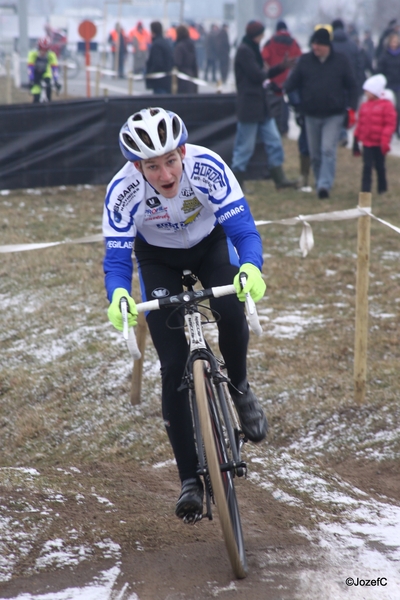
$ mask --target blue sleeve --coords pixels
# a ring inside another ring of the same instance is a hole
[[[114,238],[107,237],[105,240],[105,255],[103,263],[103,268],[105,276],[105,285],[108,299],[111,303],[113,293],[115,289],[121,287],[127,290],[131,295],[133,266],[132,255],[133,241],[131,237],[127,238],[118,237]]]
[[[222,226],[226,234],[231,240],[239,255],[240,264],[249,263],[253,264],[261,270],[263,262],[262,253],[262,243],[261,238],[255,224],[247,202],[243,196],[243,198],[223,207],[215,213],[218,221]]]

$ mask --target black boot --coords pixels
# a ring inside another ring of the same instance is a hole
[[[296,181],[288,180],[285,175],[282,166],[276,167],[270,167],[269,169],[271,177],[275,184],[276,189],[280,190],[278,189],[293,187],[297,187],[298,182]]]
[[[200,479],[194,478],[183,480],[180,495],[176,505],[175,512],[176,516],[182,519],[193,517],[202,514],[203,506],[203,486]]]
[[[250,441],[259,442],[265,439],[268,427],[267,420],[263,410],[257,398],[252,391],[247,381],[243,381],[236,389],[229,384],[230,393],[238,414],[242,430],[245,435]]]

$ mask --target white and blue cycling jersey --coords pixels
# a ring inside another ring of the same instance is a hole
[[[217,153],[201,146],[186,144],[186,154],[183,160],[184,166],[178,193],[174,198],[166,198],[157,192],[131,162],[127,162],[111,181],[107,188],[103,216],[103,232],[106,250],[104,262],[107,293],[110,302],[114,290],[119,286],[131,291],[133,243],[136,236],[151,245],[163,248],[188,249],[201,242],[217,225],[221,225],[237,252],[240,264],[249,262],[262,269],[262,248],[261,239],[242,191],[231,170]]]

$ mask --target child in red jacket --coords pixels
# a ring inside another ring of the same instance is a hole
[[[370,193],[372,181],[372,170],[374,166],[377,173],[377,190],[380,195],[387,191],[387,186],[385,162],[385,156],[389,152],[391,138],[396,129],[397,116],[395,108],[390,100],[384,98],[384,92],[386,84],[386,79],[381,73],[368,78],[364,83],[363,87],[367,99],[360,107],[357,125],[354,134],[353,154],[360,156],[358,142],[363,143],[363,160],[362,183],[361,191]]]

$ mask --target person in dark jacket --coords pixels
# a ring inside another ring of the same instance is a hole
[[[177,37],[174,49],[174,64],[179,71],[192,77],[198,78],[198,69],[195,45],[194,44],[189,35],[189,31],[187,27],[183,25],[179,25],[176,29]],[[196,83],[178,78],[178,86],[177,90],[178,94],[190,94],[197,93],[198,89]]]
[[[218,64],[221,77],[222,83],[226,83],[229,71],[230,55],[230,44],[228,32],[228,25],[224,23],[217,33],[216,42],[217,55],[218,59]]]
[[[127,54],[127,37],[122,27],[119,22],[117,22],[114,29],[110,33],[108,39],[108,43],[110,44],[112,53],[112,69],[118,72],[118,78],[125,78],[124,70],[125,62]]]
[[[173,67],[174,62],[173,57],[172,45],[170,41],[163,37],[163,30],[161,22],[157,21],[153,21],[150,25],[150,29],[152,38],[152,43],[150,47],[149,54],[146,64],[146,76],[155,73],[170,73]],[[171,74],[164,77],[156,78],[146,78],[146,88],[153,90],[154,94],[171,94]]]
[[[356,43],[348,35],[345,30],[344,24],[341,19],[336,19],[331,23],[333,32],[332,46],[335,51],[345,54],[348,58],[356,80],[358,89],[358,99],[361,99],[363,92],[362,87],[365,80],[364,60],[362,52]],[[343,126],[340,133],[339,144],[342,146],[347,146],[348,140],[347,130],[345,126]]]
[[[396,130],[399,137],[400,134],[400,36],[396,33],[391,33],[389,37],[387,49],[383,51],[378,62],[377,71],[385,76],[387,80],[387,88],[393,91],[396,99],[396,108],[398,117]]]
[[[246,27],[246,33],[236,52],[234,64],[237,92],[237,116],[238,120],[233,152],[232,169],[241,186],[246,178],[246,169],[255,148],[258,133],[263,141],[268,160],[269,172],[277,188],[290,187],[295,184],[286,178],[282,166],[284,159],[284,153],[281,138],[275,120],[269,113],[265,89],[262,85],[269,79],[282,72],[293,63],[286,59],[283,63],[268,70],[265,69],[259,46],[264,34],[264,25],[258,21],[250,21]]]
[[[400,26],[397,21],[397,19],[391,19],[388,24],[388,25],[382,33],[379,39],[376,49],[375,56],[378,62],[380,58],[387,46],[389,36],[393,33],[399,34],[400,30]]]
[[[363,49],[367,56],[370,64],[373,65],[373,63],[375,55],[375,47],[371,31],[368,29],[364,31],[364,37],[361,43],[361,48]]]
[[[211,74],[211,81],[215,83],[217,79],[216,78],[218,61],[217,38],[219,30],[218,26],[212,23],[210,30],[206,35],[205,40],[205,45],[206,63],[204,75],[204,78],[207,82],[208,80],[209,71]]]
[[[331,44],[329,31],[323,27],[315,31],[311,39],[312,51],[304,54],[300,58],[284,86],[288,93],[298,90],[301,100],[301,109],[305,117],[306,130],[312,166],[320,199],[329,198],[329,192],[333,184],[335,175],[337,146],[342,125],[347,111],[355,121],[355,111],[357,107],[358,95],[357,84],[351,67],[347,57],[343,54],[335,51]]]

